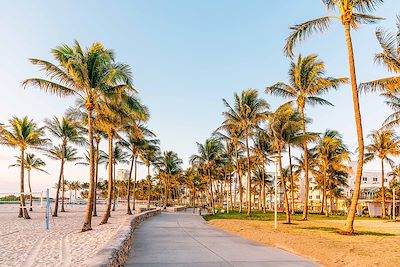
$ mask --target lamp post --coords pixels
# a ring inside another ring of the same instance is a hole
[[[392,208],[393,212],[393,220],[396,220],[395,214],[396,208],[396,194],[395,196],[396,191],[394,187],[393,188],[393,210]]]

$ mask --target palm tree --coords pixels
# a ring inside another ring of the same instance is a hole
[[[25,159],[24,167],[27,172],[28,176],[28,183],[30,198],[30,206],[29,211],[32,211],[32,194],[30,174],[32,170],[35,170],[49,174],[48,172],[41,168],[47,165],[46,164],[42,159],[41,159],[35,156],[37,155],[31,153],[27,153]],[[16,157],[18,163],[10,165],[9,167],[21,167],[21,159],[18,155],[18,157]]]
[[[90,184],[88,200],[82,231],[91,230],[91,222],[94,197],[95,179],[95,153],[93,139],[93,118],[96,114],[97,101],[101,97],[105,95],[109,96],[122,93],[124,90],[135,91],[132,87],[131,70],[128,65],[115,62],[113,51],[107,49],[100,43],[94,43],[88,49],[83,49],[77,40],[72,47],[65,44],[52,49],[52,53],[55,60],[56,64],[40,59],[30,59],[31,63],[40,67],[41,70],[45,72],[49,79],[33,78],[25,80],[23,83],[24,88],[31,85],[40,88],[46,92],[60,96],[75,96],[79,98],[84,102],[87,113],[88,136],[90,160]]]
[[[172,179],[181,174],[182,170],[181,165],[183,163],[176,153],[172,151],[166,151],[159,157],[156,159],[155,166],[158,171],[159,175],[163,182],[164,186],[164,194],[163,209],[165,209],[168,203],[170,192],[170,188]]]
[[[297,61],[291,63],[289,71],[289,82],[288,84],[280,82],[266,88],[266,93],[291,99],[286,103],[295,103],[301,115],[302,123],[302,132],[304,136],[306,133],[306,118],[305,109],[307,105],[315,106],[316,105],[332,105],[330,102],[320,97],[323,94],[332,89],[337,89],[342,84],[347,82],[347,79],[343,78],[336,79],[338,78],[327,77],[324,62],[318,59],[317,55],[311,55],[303,57],[299,54]],[[306,169],[304,174],[305,176],[305,198],[303,214],[303,220],[308,220],[308,201],[309,183],[308,160],[306,150],[307,152],[307,142],[303,142],[303,146],[305,165]]]
[[[239,184],[239,213],[243,212],[242,211],[243,205],[243,191],[242,180],[241,171],[242,173],[241,167],[240,160],[242,152],[241,149],[243,147],[243,143],[241,141],[243,138],[244,133],[243,129],[239,128],[234,125],[223,125],[218,128],[218,129],[214,134],[215,137],[221,140],[229,142],[233,147],[233,151],[235,158],[236,172],[237,180]],[[224,130],[227,133],[225,134],[219,131],[218,130]],[[235,194],[236,197],[236,191]]]
[[[145,138],[148,137],[155,137],[155,134],[151,131],[140,121],[134,121],[124,127],[124,130],[127,135],[126,139],[121,139],[121,143],[124,147],[128,149],[131,155],[129,160],[131,160],[128,186],[128,197],[127,214],[131,215],[132,213],[130,205],[131,191],[130,187],[132,178],[133,167],[135,167],[134,181],[133,186],[133,192],[134,196],[133,205],[133,210],[135,210],[136,194],[137,167],[138,162],[137,161],[138,157],[143,154],[144,149],[148,142]],[[149,114],[146,107],[143,106],[142,115],[142,120],[148,120]],[[156,140],[154,144],[158,142]],[[151,143],[154,141],[150,141]]]
[[[70,190],[74,191],[74,197],[76,201],[77,199],[77,192],[81,187],[81,185],[79,181],[72,181],[74,182],[70,182],[69,187]]]
[[[385,218],[385,188],[384,184],[385,180],[384,163],[386,161],[392,166],[394,165],[394,161],[388,156],[400,156],[400,137],[397,136],[393,130],[389,129],[380,129],[382,130],[370,132],[372,133],[367,136],[371,139],[371,143],[365,147],[365,162],[373,161],[376,157],[380,159],[381,163],[381,188],[382,218]]]
[[[115,138],[119,138],[118,131],[136,119],[141,118],[141,113],[142,107],[138,101],[138,100],[130,95],[122,94],[118,97],[110,97],[101,99],[101,104],[98,110],[98,114],[97,127],[107,133],[108,139],[108,187],[107,207],[103,215],[103,218],[100,224],[105,224],[110,216],[111,208],[111,204],[114,194],[113,175],[114,171],[113,170],[115,166],[113,157],[114,155],[113,142]]]
[[[267,130],[259,129],[254,137],[254,153],[260,161],[261,169],[258,170],[256,176],[258,174],[261,181],[261,196],[262,210],[265,214],[266,210],[265,187],[266,177],[266,169],[265,167],[269,160],[268,157],[270,155],[274,152],[273,150],[272,137]]]
[[[77,149],[76,149],[70,146],[65,146],[61,144],[62,145],[54,146],[47,151],[47,156],[52,159],[55,160],[60,160],[60,172],[59,179],[57,184],[58,186],[56,194],[55,207],[53,213],[53,217],[57,217],[58,215],[59,193],[61,187],[62,189],[62,207],[64,207],[64,190],[65,186],[64,177],[64,166],[66,162],[74,162],[79,160],[82,159],[76,155],[78,154]]]
[[[155,163],[156,160],[159,155],[159,151],[160,149],[158,145],[159,141],[157,140],[145,140],[147,141],[145,145],[142,153],[140,153],[140,158],[143,162],[147,168],[147,174],[148,192],[148,196],[147,209],[151,208],[150,207],[151,194],[152,186],[152,181],[150,173],[150,168],[153,163]]]
[[[61,149],[60,153],[61,157],[61,165],[58,184],[60,187],[64,188],[64,155],[66,154],[65,150],[69,143],[81,145],[85,143],[85,140],[82,136],[83,132],[79,122],[70,117],[66,116],[60,119],[56,117],[52,119],[45,119],[45,128],[49,131],[51,135],[61,140]],[[58,210],[58,201],[60,188],[57,188],[55,208],[54,211],[53,216],[57,216]],[[61,209],[61,212],[65,212],[64,203],[64,193],[63,193]]]
[[[115,211],[116,199],[117,194],[115,191],[115,186],[116,178],[115,174],[116,170],[116,166],[119,164],[129,164],[129,161],[127,160],[129,156],[129,154],[125,151],[123,149],[122,144],[121,146],[118,142],[114,147],[113,156],[113,169],[114,171],[113,176],[114,190],[113,188],[114,193],[113,198],[114,198],[112,211]]]
[[[356,175],[356,182],[344,232],[352,235],[354,231],[353,226],[360,189],[363,164],[363,158],[364,144],[362,124],[356,75],[356,71],[351,33],[351,29],[355,30],[362,24],[377,22],[380,18],[373,16],[367,13],[374,11],[379,4],[383,3],[383,0],[321,0],[329,12],[337,11],[338,15],[330,15],[316,19],[291,27],[292,32],[286,41],[284,51],[286,55],[293,57],[293,48],[298,42],[308,38],[313,32],[323,32],[329,29],[333,19],[340,20],[344,28],[346,44],[347,44],[348,56],[353,103],[358,145],[358,161]]]
[[[190,159],[191,164],[199,167],[204,169],[207,177],[210,189],[210,203],[213,215],[215,212],[214,198],[213,191],[213,177],[212,172],[215,167],[221,159],[222,154],[224,149],[223,144],[219,140],[214,138],[211,138],[206,140],[204,144],[197,143],[198,154],[192,155]]]
[[[324,214],[324,205],[325,207],[325,213],[328,217],[329,213],[327,207],[327,194],[329,179],[328,181],[329,172],[340,171],[344,171],[343,163],[350,161],[349,155],[349,151],[346,146],[343,142],[342,137],[337,131],[331,130],[326,130],[320,139],[314,150],[320,165],[320,173],[322,174],[323,194],[321,209],[321,214]]]
[[[277,157],[281,182],[283,188],[284,194],[285,207],[286,217],[286,223],[290,223],[290,217],[289,204],[286,186],[286,180],[284,179],[282,161],[282,153],[286,145],[287,136],[293,134],[293,132],[298,130],[302,123],[301,121],[300,114],[290,105],[283,105],[274,112],[269,115],[269,129],[273,138],[273,146],[277,153]]]
[[[258,97],[258,92],[252,88],[244,91],[239,95],[235,93],[234,98],[234,103],[233,108],[224,98],[223,101],[228,110],[229,111],[222,112],[225,120],[223,123],[224,127],[229,128],[233,127],[238,129],[242,129],[244,133],[244,138],[247,157],[247,208],[248,206],[247,215],[251,217],[251,180],[250,155],[249,138],[255,134],[255,129],[263,122],[267,119],[267,112],[269,108],[269,104],[264,100]]]
[[[43,128],[39,128],[33,120],[29,120],[27,116],[21,118],[14,117],[9,120],[9,125],[3,126],[0,127],[0,144],[19,149],[20,151],[20,159],[25,159],[25,152],[27,148],[41,148],[47,143],[47,139],[43,139],[44,133]],[[19,213],[18,217],[27,219],[31,219],[25,205],[24,173],[25,167],[25,160],[21,160],[20,165],[20,204]]]

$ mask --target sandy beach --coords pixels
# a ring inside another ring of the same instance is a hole
[[[49,230],[45,231],[45,208],[35,207],[33,212],[30,212],[31,220],[25,220],[17,217],[18,210],[16,205],[0,205],[0,266],[22,266],[26,267],[31,266],[85,266],[85,261],[93,255],[109,241],[116,233],[123,222],[132,217],[125,214],[125,207],[120,205],[116,212],[113,212],[108,224],[99,226],[99,224],[104,206],[98,206],[98,213],[100,216],[93,218],[92,226],[93,230],[84,233],[80,232],[83,222],[85,205],[69,206],[66,208],[67,212],[59,212],[58,217],[51,217]]]

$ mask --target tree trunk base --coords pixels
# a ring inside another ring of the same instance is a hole
[[[86,223],[84,223],[84,224],[81,231],[84,232],[91,230],[92,230],[92,228],[90,224]]]

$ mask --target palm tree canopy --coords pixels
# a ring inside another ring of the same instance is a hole
[[[166,151],[156,160],[155,165],[155,166],[160,173],[162,173],[173,176],[178,174],[182,172],[181,164],[184,162],[178,157],[177,153],[176,153],[172,151]]]
[[[48,172],[43,169],[44,166],[46,166],[46,164],[42,159],[38,158],[35,154],[29,153],[27,153],[25,157],[24,166],[25,169],[30,171],[31,170],[35,170],[49,174],[48,173]],[[20,167],[21,165],[21,158],[22,157],[18,156],[16,158],[17,163],[11,165],[8,167]]]
[[[72,46],[65,44],[52,49],[53,58],[56,62],[55,64],[44,60],[31,58],[30,62],[38,67],[47,74],[48,79],[34,78],[28,79],[23,82],[24,89],[28,86],[35,86],[47,92],[61,96],[67,96],[74,95],[80,97],[93,110],[93,103],[100,95],[105,94],[119,93],[124,90],[128,90],[135,91],[132,86],[132,74],[129,66],[121,63],[115,62],[114,54],[112,50],[107,49],[100,43],[93,43],[90,47],[83,49],[77,40]]]
[[[384,160],[393,165],[393,160],[390,159],[389,156],[400,156],[400,137],[396,135],[394,131],[390,129],[382,129],[378,131],[373,131],[367,136],[371,139],[371,143],[365,147],[365,163],[373,160],[377,157],[382,160]]]
[[[286,43],[284,49],[284,53],[292,58],[294,57],[293,49],[298,43],[307,39],[314,33],[320,32],[324,32],[329,29],[332,23],[332,20],[336,19],[340,20],[343,25],[350,25],[353,29],[357,29],[361,24],[374,23],[383,18],[381,18],[370,15],[369,13],[375,10],[378,6],[384,2],[383,0],[322,0],[329,13],[329,15],[302,23],[290,27],[291,32],[290,36],[286,39]]]
[[[279,107],[276,111],[270,114],[268,118],[269,123],[268,126],[274,141],[274,148],[277,150],[282,150],[284,147],[288,139],[288,136],[293,136],[293,134],[298,132],[302,124],[299,112],[290,105],[284,105]]]
[[[359,91],[382,91],[388,93],[397,93],[400,89],[400,37],[400,16],[397,16],[397,33],[392,33],[380,28],[376,32],[376,36],[381,47],[383,51],[375,55],[375,62],[376,62],[386,67],[388,71],[397,74],[397,76],[389,77],[376,80],[365,83],[360,84]]]
[[[234,98],[234,104],[232,107],[224,98],[223,101],[228,110],[223,113],[225,120],[222,124],[222,128],[228,129],[233,128],[240,129],[246,132],[250,135],[252,130],[256,129],[259,125],[261,123],[267,119],[269,104],[264,100],[259,97],[257,91],[253,89],[245,90],[239,95],[235,93]]]
[[[291,99],[288,103],[294,101],[299,109],[304,109],[306,105],[333,105],[328,101],[319,97],[331,89],[337,89],[339,86],[348,82],[348,78],[338,78],[328,77],[325,75],[326,71],[324,62],[318,59],[317,55],[311,55],[303,57],[299,54],[297,61],[291,63],[288,75],[289,77],[289,82],[288,84],[280,82],[273,85],[265,89],[266,93]]]
[[[0,128],[0,144],[5,145],[12,147],[17,147],[23,150],[29,147],[37,149],[41,148],[47,144],[48,140],[43,138],[45,134],[43,128],[38,127],[36,123],[32,120],[29,120],[27,116],[22,118],[14,117],[9,120],[9,125],[4,126]]]
[[[64,160],[67,162],[73,162],[81,159],[81,157],[77,157],[78,153],[77,149],[72,147],[73,146],[67,146],[65,147],[64,156]],[[52,159],[55,160],[61,160],[62,156],[62,152],[63,150],[62,145],[57,145],[59,146],[54,146],[50,149],[47,152],[47,156]]]
[[[60,121],[60,119],[56,117],[52,119],[44,119],[45,127],[50,133],[52,135],[57,138],[61,139],[64,144],[70,142],[76,144],[81,145],[85,144],[86,139],[82,136],[84,131],[82,127],[79,122],[71,117],[67,116],[63,116]]]
[[[190,162],[192,165],[203,166],[207,168],[211,168],[213,165],[218,163],[221,159],[222,155],[224,151],[224,147],[223,145],[218,139],[214,138],[210,138],[206,140],[204,144],[197,143],[197,146],[198,154],[192,155],[190,158]]]

